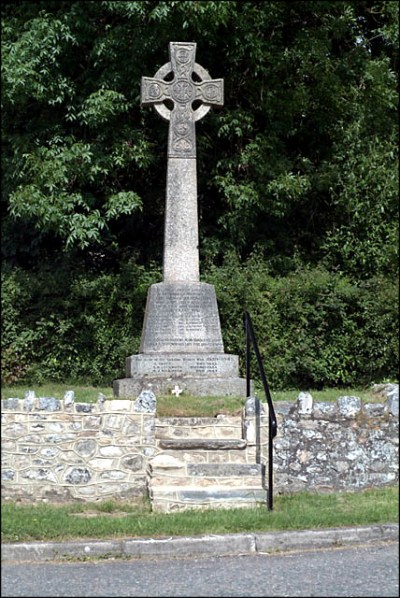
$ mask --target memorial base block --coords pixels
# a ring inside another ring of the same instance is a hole
[[[202,376],[196,377],[179,376],[161,377],[141,376],[143,377],[127,378],[114,380],[113,385],[113,392],[115,397],[128,398],[136,398],[142,390],[152,390],[157,395],[172,395],[178,386],[178,392],[182,391],[182,397],[189,396],[227,396],[246,397],[246,380],[238,377],[219,378]]]
[[[246,396],[246,381],[239,377],[238,355],[223,354],[219,353],[215,354],[168,354],[139,354],[128,357],[126,361],[126,378],[113,381],[114,397],[136,398],[142,390],[151,389],[155,394],[170,395],[178,386],[178,392],[182,390],[182,395],[203,396]]]

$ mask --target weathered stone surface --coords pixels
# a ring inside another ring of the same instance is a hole
[[[216,418],[198,417],[175,417],[167,418],[165,417],[156,419],[156,440],[165,439],[175,439],[190,438],[201,439],[214,438],[223,439],[225,438],[242,439],[242,423],[239,417],[217,416]]]
[[[32,468],[32,469],[22,471],[20,475],[22,479],[23,478],[31,480],[41,481],[46,480],[46,481],[57,482],[56,477],[54,473],[49,469],[40,468],[36,469]]]
[[[42,410],[52,411],[56,411],[60,410],[60,402],[59,400],[52,397],[40,397],[39,400],[39,404],[38,408]]]
[[[97,445],[96,441],[93,439],[84,439],[77,442],[74,447],[76,451],[80,456],[85,457],[92,457],[96,453]]]
[[[304,391],[300,392],[297,398],[298,406],[298,410],[299,414],[311,414],[313,409],[313,399],[312,395],[308,392],[302,392]]]
[[[192,464],[190,462],[187,466],[187,471],[189,475],[198,477],[211,476],[216,477],[220,476],[224,477],[243,476],[258,476],[262,474],[262,465],[255,463],[248,464],[238,463],[220,463]]]
[[[68,390],[70,391],[66,391],[64,395],[64,406],[68,406],[73,404],[75,399],[75,394],[73,390]]]
[[[196,151],[195,132],[194,123],[204,117],[213,105],[222,107],[224,95],[222,79],[211,80],[209,73],[195,61],[196,44],[191,42],[170,42],[169,47],[170,61],[161,67],[153,78],[142,77],[141,88],[141,105],[146,106],[153,106],[160,116],[170,122],[168,152],[168,158],[196,158]],[[173,111],[163,103],[166,99],[171,100],[174,106]],[[201,104],[194,109],[192,103],[194,99],[200,100]],[[192,77],[195,72],[196,78]],[[174,75],[171,80],[170,74]]]
[[[186,489],[178,493],[179,499],[192,502],[215,501],[234,502],[249,501],[253,503],[258,502],[265,502],[266,498],[266,491],[263,489],[256,489],[252,488],[248,489],[226,489],[222,490],[218,488],[213,489],[207,488],[205,489],[194,489],[192,490]]]
[[[93,410],[93,405],[88,403],[75,403],[75,411],[78,413],[91,413]]]
[[[387,402],[388,406],[388,409],[391,414],[397,417],[399,416],[399,398],[397,393],[397,396],[389,397]]]
[[[197,203],[197,185],[196,160],[189,158],[169,158],[167,168],[167,179],[164,246],[163,259],[163,280],[168,283],[187,282],[199,282],[198,224]]]
[[[223,489],[216,487],[198,488],[192,489],[188,488],[182,489],[176,489],[172,487],[160,488],[155,488],[151,495],[152,503],[152,507],[155,512],[183,511],[187,509],[217,508],[254,507],[258,504],[266,502],[267,492],[261,488],[239,488]]]
[[[173,469],[185,467],[185,463],[182,460],[167,454],[159,454],[152,459],[149,465],[150,465],[151,469]]]
[[[387,401],[386,402],[387,409],[393,416],[398,417],[399,415],[399,384],[389,383],[391,384],[384,385],[380,392],[382,394],[386,397]]]
[[[168,485],[172,493],[154,494],[154,504],[163,504],[162,509],[201,508],[215,505],[205,500],[198,503],[184,500],[177,493],[188,490],[228,491],[235,490],[257,491],[266,480],[262,470],[268,463],[267,444],[264,440],[268,415],[260,415],[261,431],[258,442],[255,428],[253,429],[255,444],[246,443],[246,422],[255,423],[254,415],[227,416],[221,415],[215,418],[157,418],[155,413],[133,413],[134,401],[122,401],[125,410],[114,410],[113,401],[106,402],[101,416],[66,409],[62,400],[58,411],[39,409],[39,400],[35,399],[31,412],[23,410],[23,399],[13,409],[2,412],[2,495],[3,499],[50,500],[97,500],[112,496],[117,498],[147,495],[146,479],[161,490]],[[337,403],[315,403],[312,414],[299,413],[297,400],[293,410],[277,403],[278,435],[274,442],[274,492],[285,493],[309,490],[321,492],[359,489],[396,484],[398,480],[398,417],[386,411],[386,404],[370,403],[357,412],[358,401],[349,401],[351,409],[340,412]],[[252,503],[239,500],[229,505],[247,506]],[[232,430],[239,432],[236,440],[225,435]],[[225,500],[220,492],[216,505],[222,506]],[[184,437],[188,430],[199,436]]]
[[[65,476],[65,481],[71,484],[83,484],[88,482],[91,478],[91,474],[87,468],[71,468],[66,472]]]
[[[246,400],[244,408],[245,413],[246,417],[264,414],[265,412],[265,407],[264,405],[258,398],[254,397],[248,397]]]
[[[353,417],[361,411],[361,398],[354,396],[342,396],[337,399],[338,408],[340,414],[346,417]]]
[[[18,398],[7,398],[9,399],[2,400],[1,405],[2,403],[2,410],[13,410],[15,411],[19,407],[20,401]]]
[[[199,282],[197,192],[195,122],[204,116],[213,104],[223,105],[223,80],[210,81],[208,72],[195,62],[196,43],[170,42],[169,49],[171,61],[159,69],[154,78],[142,77],[141,102],[144,106],[153,105],[155,109],[165,120],[169,121],[167,180],[163,271],[164,282]],[[162,101],[167,98],[175,105],[172,111]],[[202,102],[201,106],[193,110],[192,102],[195,98]],[[167,77],[171,73],[175,74],[171,82]],[[198,76],[195,81],[192,76],[193,71]]]
[[[134,404],[134,411],[137,412],[152,413],[156,411],[156,395],[150,390],[143,390],[139,395]]]
[[[27,391],[27,393],[25,393],[25,398],[23,407],[24,411],[31,411],[35,405],[36,401],[33,391]]]
[[[133,471],[138,471],[143,469],[144,465],[144,459],[142,455],[136,455],[134,456],[130,456],[126,457],[123,459],[121,461],[122,466],[127,469]]]

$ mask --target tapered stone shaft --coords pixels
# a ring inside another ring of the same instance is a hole
[[[163,279],[165,283],[182,282],[199,282],[198,216],[197,199],[196,166],[196,160],[192,158],[168,158],[167,175],[166,204],[164,239],[163,268]]]

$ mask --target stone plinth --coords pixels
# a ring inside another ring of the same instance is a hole
[[[203,396],[246,396],[245,380],[239,378],[239,369],[238,356],[224,353],[220,322],[214,286],[206,283],[192,282],[163,283],[154,284],[149,288],[143,326],[140,353],[128,357],[126,361],[126,378],[113,381],[114,396],[131,398],[136,397],[144,389],[150,388],[157,394],[172,394],[176,387],[186,395]]]

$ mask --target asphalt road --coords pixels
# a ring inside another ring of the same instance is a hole
[[[397,597],[399,593],[399,555],[397,542],[385,542],[371,545],[265,555],[259,554],[242,556],[193,558],[111,560],[61,563],[51,562],[13,563],[9,562],[2,564],[1,597],[97,597],[132,596],[162,597],[167,596],[192,597],[282,597],[337,597]]]

